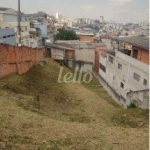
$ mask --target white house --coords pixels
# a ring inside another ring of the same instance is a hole
[[[119,103],[125,106],[128,106],[134,99],[140,106],[137,107],[144,108],[148,108],[149,105],[148,102],[149,101],[147,91],[148,93],[149,85],[149,65],[132,57],[128,55],[122,51],[119,51],[119,49],[114,50],[116,51],[105,51],[106,53],[106,57],[102,56],[100,56],[100,62],[99,74],[101,78],[105,80],[109,87],[117,93],[119,97],[122,97],[123,101]],[[132,94],[130,93],[135,92],[140,95],[138,98],[136,97],[129,98],[129,93]],[[140,44],[141,48],[142,48],[142,43]],[[143,46],[144,47],[145,46],[145,42]]]

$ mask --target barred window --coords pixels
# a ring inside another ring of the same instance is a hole
[[[106,67],[100,63],[100,69],[104,72],[106,72]]]
[[[138,83],[140,80],[140,76],[138,74],[134,73],[133,77],[135,81],[136,80]]]
[[[147,81],[148,80],[144,79],[143,84],[145,86],[147,86]]]
[[[121,81],[120,87],[123,89],[124,89],[124,85]]]
[[[113,57],[109,56],[108,58],[109,62],[111,62],[113,65]]]
[[[122,65],[118,63],[118,69],[122,70]]]

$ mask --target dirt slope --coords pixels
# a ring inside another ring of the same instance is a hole
[[[17,149],[26,150],[131,150],[148,150],[148,110],[132,109],[125,110],[116,105],[104,89],[100,86],[94,86],[99,84],[95,78],[91,84],[58,84],[57,82],[60,66],[59,64],[50,59],[46,59],[46,64],[42,66],[37,66],[23,76],[14,75],[1,79],[0,82],[1,87],[0,92],[0,149],[5,150],[19,150]],[[65,68],[65,72],[70,71]]]

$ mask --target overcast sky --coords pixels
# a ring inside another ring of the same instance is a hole
[[[24,13],[33,13],[39,11],[43,11],[51,15],[55,15],[56,11],[61,13],[65,16],[71,19],[82,17],[89,18],[97,19],[102,15],[107,21],[112,20],[123,22],[138,22],[148,20],[149,10],[149,0],[21,0],[21,8]],[[17,9],[17,1],[19,0],[0,0],[0,7],[7,7]]]

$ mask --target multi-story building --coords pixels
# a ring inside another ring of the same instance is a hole
[[[69,19],[67,26],[71,28],[73,27],[73,21],[70,21]]]
[[[149,100],[148,96],[149,82],[149,39],[148,39],[141,37],[127,37],[125,38],[115,38],[115,47],[114,51],[105,51],[106,55],[101,55],[99,61],[100,59],[100,65],[99,74],[102,79],[106,82],[108,88],[107,89],[110,93],[116,93],[114,97],[114,95],[112,96],[122,105],[127,106],[134,101],[136,102],[137,107],[144,108],[149,108],[149,103],[148,105]],[[110,92],[111,88],[113,92]]]
[[[62,22],[61,21],[63,18],[62,14],[61,14],[57,12],[56,14],[56,18],[58,22]]]
[[[1,23],[0,26],[3,28],[14,28],[16,35],[16,42],[17,44],[19,40],[18,39],[18,15],[17,11],[14,10],[10,8],[0,8],[0,19]],[[30,36],[29,34],[30,24],[27,20],[27,19],[24,14],[22,14],[21,19],[21,39],[22,45],[29,46]]]
[[[87,18],[85,22],[89,25],[93,24],[93,19]]]
[[[100,23],[104,23],[104,16],[100,16]]]
[[[13,28],[15,33],[15,37],[16,45],[19,43],[19,39],[18,26],[18,12],[10,8],[0,8],[0,26],[2,29],[9,28]],[[39,41],[39,38],[31,35],[34,35],[32,34],[30,35],[31,31],[32,33],[34,32],[36,33],[37,32],[36,29],[30,28],[30,22],[29,22],[24,14],[21,14],[21,44],[25,46],[32,47],[37,47],[41,45]]]
[[[45,45],[45,41],[48,40],[46,39],[53,40],[52,37],[53,39],[53,34],[51,32],[51,25],[48,23],[44,22],[32,21],[32,26],[37,30],[35,31],[40,31],[39,34],[38,38],[39,36],[39,40],[42,40],[42,45]]]

